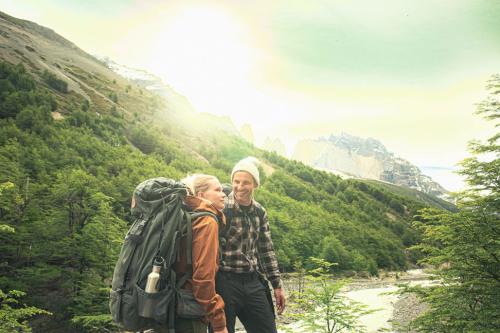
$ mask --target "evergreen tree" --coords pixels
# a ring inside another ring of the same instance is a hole
[[[12,290],[5,294],[1,288],[0,290],[0,333],[19,332],[30,333],[32,328],[28,325],[27,319],[36,315],[51,315],[51,313],[47,311],[20,303],[20,299],[27,294],[17,290]],[[15,232],[14,229],[6,225],[0,224],[0,234],[11,234]],[[2,192],[5,187],[0,185],[0,196],[2,196]]]
[[[417,292],[425,303],[429,304],[429,309],[412,324],[421,332],[500,332],[500,326],[500,158],[499,132],[485,142],[474,141],[469,145],[472,156],[461,163],[462,168],[460,173],[466,177],[469,188],[458,196],[459,211],[455,213],[428,209],[422,212],[423,221],[416,223],[423,232],[423,244],[417,247],[428,256],[422,261],[439,267],[437,275],[441,284],[428,288],[409,289]],[[491,93],[488,99],[479,104],[477,113],[494,122],[497,128],[500,115],[500,75],[492,78],[488,87]]]
[[[291,304],[292,313],[287,315],[297,321],[290,327],[285,326],[280,328],[287,332],[296,332],[298,327],[305,332],[318,333],[340,333],[344,332],[361,333],[366,332],[366,328],[358,323],[360,317],[377,311],[367,309],[367,306],[352,300],[342,294],[342,289],[346,287],[349,281],[344,280],[334,280],[330,274],[331,268],[336,264],[317,258],[308,258],[313,268],[309,270],[303,280],[301,288],[296,292],[292,292],[290,297],[293,302]]]

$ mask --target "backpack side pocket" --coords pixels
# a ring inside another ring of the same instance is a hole
[[[137,294],[137,299],[138,313],[141,317],[153,319],[160,323],[166,323],[168,318],[168,311],[170,306],[173,306],[174,298],[174,293],[173,289],[168,286],[161,290],[156,293],[147,293],[141,288],[136,284],[135,287]]]
[[[183,289],[179,289],[177,295],[177,315],[182,318],[191,319],[197,319],[201,318],[205,316],[205,312],[202,306],[198,303],[194,297],[192,290]]]

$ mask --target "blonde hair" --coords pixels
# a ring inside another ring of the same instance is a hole
[[[180,181],[187,186],[189,190],[191,195],[197,196],[201,192],[205,192],[210,186],[209,182],[212,180],[219,182],[218,178],[214,176],[205,174],[192,174],[194,175],[189,175],[185,178]]]

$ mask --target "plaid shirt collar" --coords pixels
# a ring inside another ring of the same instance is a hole
[[[242,212],[242,210],[240,207],[240,206],[234,197],[234,192],[232,192],[226,197],[225,202],[225,208],[232,209],[236,212]],[[255,210],[256,202],[252,197],[251,206],[249,212],[254,212]]]

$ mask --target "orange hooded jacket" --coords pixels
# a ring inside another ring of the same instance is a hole
[[[206,319],[215,331],[221,330],[226,326],[226,322],[224,308],[224,302],[221,296],[216,293],[215,288],[215,276],[218,269],[219,248],[218,227],[217,221],[212,216],[202,216],[192,222],[192,269],[193,271],[192,278],[187,280],[182,288],[192,290],[194,297],[203,308],[206,314]],[[213,206],[209,201],[193,196],[187,196],[185,202],[189,209],[195,212],[203,211],[207,211],[212,213],[218,217],[221,223],[225,224],[225,218],[222,212]],[[187,272],[186,247],[186,240],[184,237],[181,242],[180,258],[176,266],[176,271],[179,276]]]

